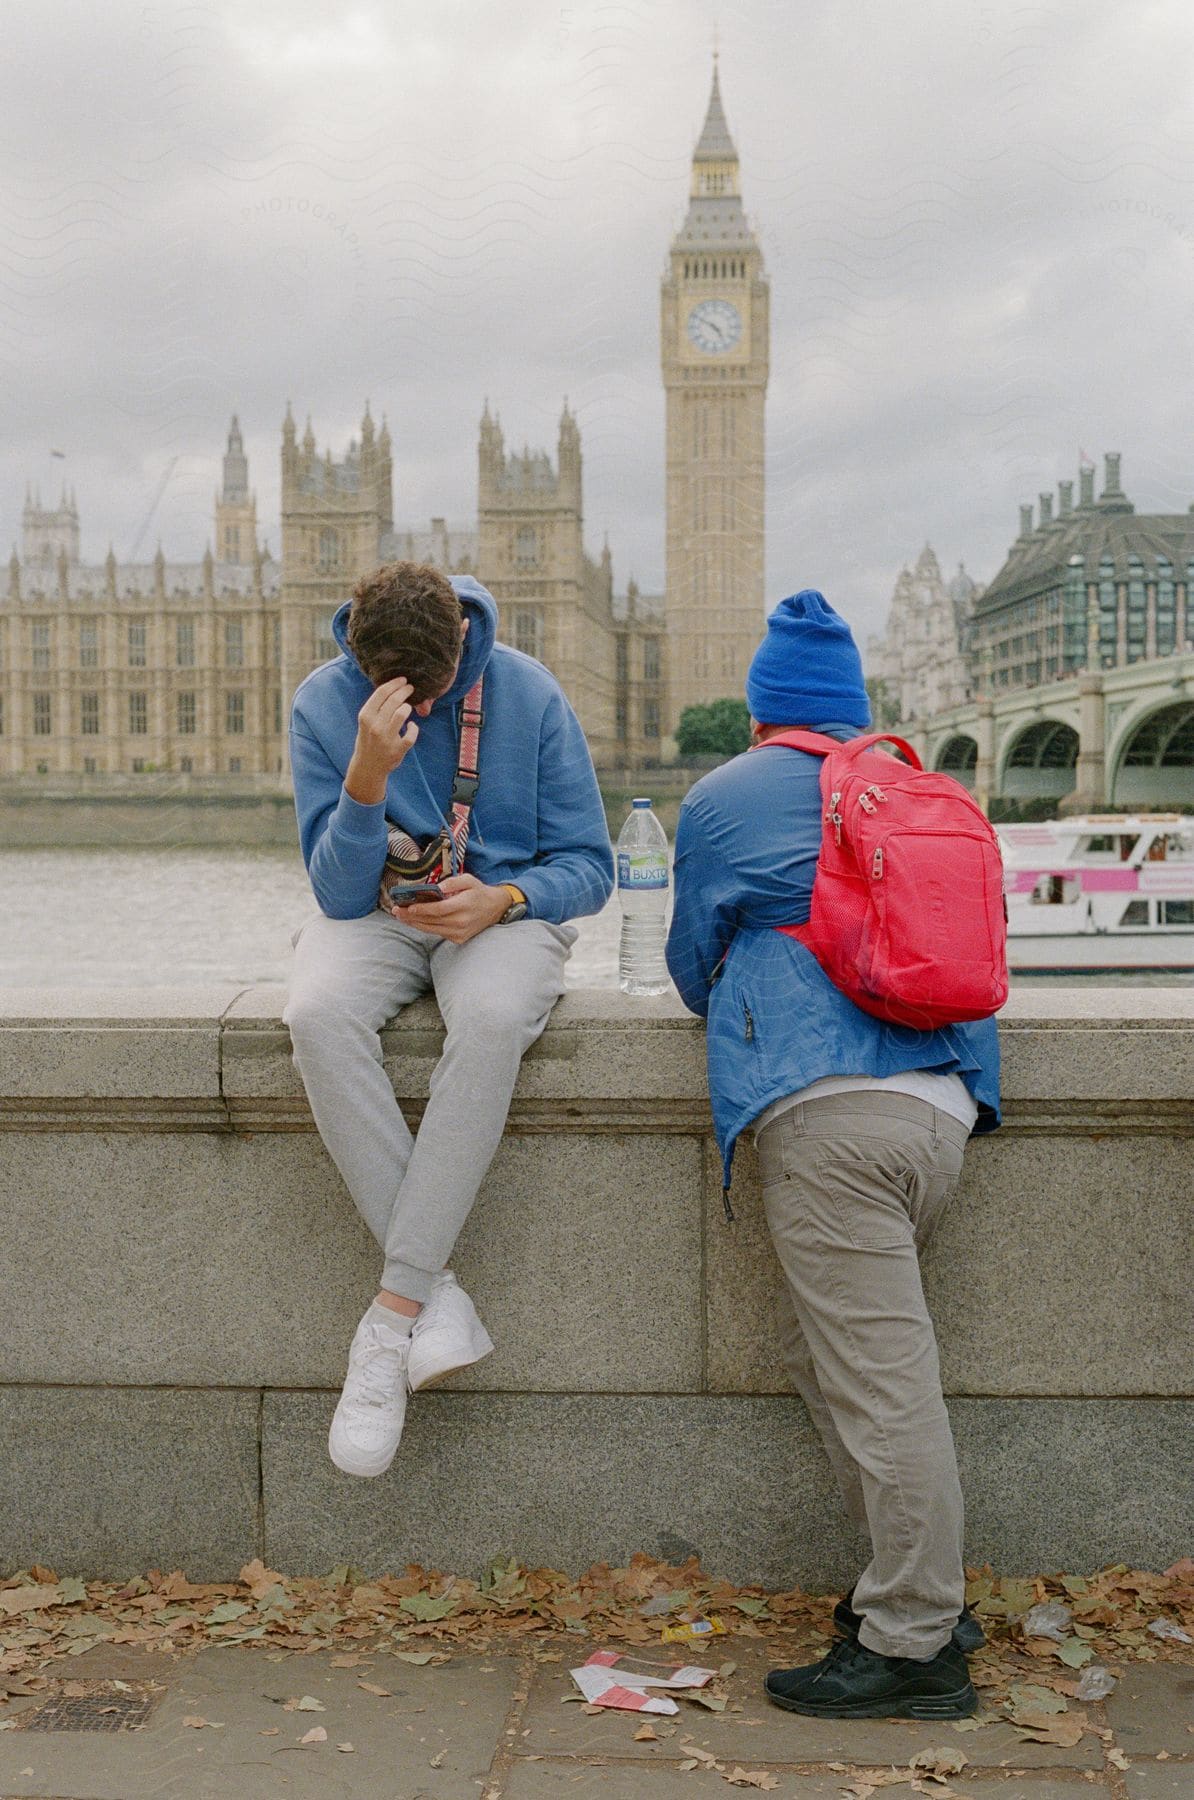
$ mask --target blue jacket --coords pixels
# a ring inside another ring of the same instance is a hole
[[[975,1133],[993,1130],[999,1123],[999,1052],[994,1019],[926,1032],[887,1023],[860,1010],[832,984],[808,949],[773,927],[807,921],[821,833],[820,758],[786,747],[744,753],[706,776],[689,791],[681,810],[676,844],[674,907],[667,948],[668,968],[687,1007],[707,1019],[707,1058],[713,1117],[728,1187],[735,1139],[767,1106],[825,1076],[885,1076],[916,1069],[958,1073],[980,1106]],[[829,725],[815,727],[844,741],[857,733],[854,728]]]
[[[353,800],[342,787],[356,738],[357,715],[373,687],[346,647],[349,601],[336,612],[332,631],[344,654],[312,672],[297,689],[291,711],[289,744],[301,848],[318,904],[327,916],[345,919],[367,915],[375,906],[387,849],[387,817],[423,843],[436,835],[445,822],[458,760],[460,703],[483,671],[485,678],[477,796],[470,821],[465,870],[489,885],[512,880],[526,893],[529,916],[557,923],[600,910],[613,889],[613,860],[603,806],[586,739],[557,681],[541,663],[496,641],[497,607],[489,592],[469,576],[452,580],[469,623],[457,679],[419,723],[418,743],[388,780],[386,801],[370,807]]]

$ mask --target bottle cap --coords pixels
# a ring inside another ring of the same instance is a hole
[[[641,809],[644,808],[650,808],[652,804],[650,797],[643,797],[632,799],[632,807]]]

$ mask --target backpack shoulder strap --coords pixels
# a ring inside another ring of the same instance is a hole
[[[861,754],[872,749],[877,745],[887,743],[894,745],[914,771],[923,771],[923,766],[917,753],[907,741],[890,733],[881,732],[865,734],[850,740],[846,745],[837,746],[852,755]]]
[[[776,734],[751,747],[756,751],[773,745],[788,747],[827,757],[835,752],[851,757],[865,753],[881,743],[893,744],[914,771],[921,771],[923,766],[917,753],[907,741],[890,733],[869,733],[843,742],[815,732],[794,728]]]
[[[825,735],[797,728],[793,728],[773,735],[752,746],[752,750],[760,750],[773,746],[788,747],[824,757],[844,747],[839,741]]]

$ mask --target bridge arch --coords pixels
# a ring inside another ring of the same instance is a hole
[[[1153,807],[1177,804],[1194,809],[1194,700],[1184,699],[1156,706],[1126,723],[1113,750],[1108,787],[1110,805]]]
[[[936,750],[932,765],[935,770],[948,773],[972,791],[975,787],[978,751],[977,738],[962,732],[957,732],[943,740]]]
[[[1012,799],[1061,799],[1072,791],[1076,783],[1076,766],[1079,748],[1079,736],[1073,726],[1060,719],[1042,718],[1033,721],[1013,732],[1004,745],[997,791],[1002,797]]]

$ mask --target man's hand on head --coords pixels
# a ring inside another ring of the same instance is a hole
[[[351,798],[365,805],[377,804],[385,799],[388,775],[399,767],[417,740],[420,730],[413,717],[413,687],[402,675],[377,685],[358,713],[356,741],[344,783],[345,788]]]
[[[504,885],[488,886],[471,874],[463,873],[446,878],[440,885],[445,898],[441,901],[390,908],[394,917],[429,935],[461,945],[499,921],[510,907],[512,895]]]

